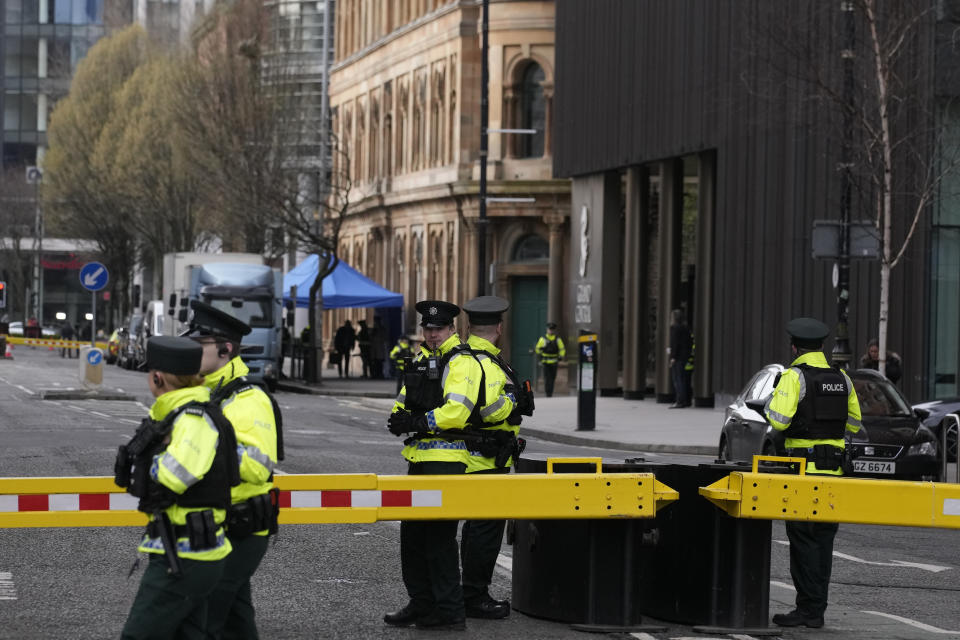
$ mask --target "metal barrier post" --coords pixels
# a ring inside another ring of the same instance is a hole
[[[945,417],[941,424],[941,440],[940,445],[942,454],[941,459],[942,460],[941,477],[943,482],[951,482],[948,478],[949,466],[949,433],[954,433],[958,441],[960,441],[960,417],[956,414],[950,414]],[[960,456],[956,462],[954,483],[960,483]],[[947,426],[947,419],[952,418],[954,423],[952,427]]]

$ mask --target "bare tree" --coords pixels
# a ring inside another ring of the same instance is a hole
[[[0,240],[0,272],[6,283],[6,308],[0,311],[10,317],[15,317],[18,310],[24,315],[27,311],[24,294],[31,285],[31,265],[34,258],[35,220],[36,216],[35,187],[26,183],[25,167],[14,167],[3,170],[0,174],[0,226],[5,230]]]
[[[931,42],[936,19],[934,0],[848,0],[826,3],[813,0],[795,2],[764,2],[751,4],[743,21],[753,29],[749,40],[760,51],[774,52],[765,60],[752,59],[756,66],[742,77],[755,93],[785,101],[783,116],[804,119],[808,106],[829,112],[832,131],[820,133],[837,136],[849,150],[837,167],[851,177],[853,194],[841,194],[864,218],[873,219],[881,247],[880,264],[879,310],[877,325],[881,373],[885,372],[891,271],[902,261],[922,219],[960,161],[960,148],[949,142],[942,113],[946,105],[934,95]],[[841,60],[849,65],[845,79]]]

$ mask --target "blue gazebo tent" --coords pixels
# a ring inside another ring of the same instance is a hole
[[[322,280],[322,301],[324,309],[403,307],[403,295],[387,290],[358,272],[341,260],[335,269]],[[296,308],[307,308],[309,304],[309,292],[318,272],[319,258],[315,253],[285,274],[283,282],[283,298],[285,303],[291,300],[291,289],[296,285]]]

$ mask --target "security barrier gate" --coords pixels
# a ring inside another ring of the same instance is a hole
[[[274,482],[280,491],[280,524],[367,523],[385,520],[439,520],[527,518],[546,519],[599,519],[654,518],[658,510],[678,498],[677,492],[656,480],[652,473],[603,473],[600,458],[550,459],[547,474],[423,476],[380,476],[373,474],[277,475]],[[136,510],[137,500],[115,485],[111,477],[71,477],[63,478],[0,478],[0,527],[143,526],[147,516]],[[596,465],[596,473],[553,474],[554,462],[588,462]]]
[[[706,487],[700,488],[699,493],[733,517],[768,520],[795,520],[947,528],[960,528],[960,484],[867,479],[820,475],[805,475],[805,459],[755,455],[751,472],[736,471]],[[758,473],[758,463],[763,460],[798,463],[799,475]]]

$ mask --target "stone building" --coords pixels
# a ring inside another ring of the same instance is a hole
[[[478,294],[481,263],[485,265],[484,292],[511,298],[512,308],[505,327],[504,349],[522,376],[534,378],[535,368],[531,350],[546,320],[563,321],[566,240],[570,203],[569,180],[553,180],[551,128],[554,76],[554,3],[549,1],[490,1],[489,32],[489,129],[536,129],[533,135],[494,133],[489,134],[488,197],[529,199],[522,202],[488,202],[487,260],[478,260],[479,171],[481,78],[481,4],[473,0],[399,0],[392,2],[341,0],[337,6],[335,41],[336,53],[329,86],[332,130],[348,161],[353,185],[350,212],[341,229],[339,257],[385,287],[404,294],[405,307],[395,315],[382,316],[392,335],[418,332],[414,301],[433,297],[462,303]],[[372,310],[327,311],[324,324],[325,338],[347,318],[372,320]]]

